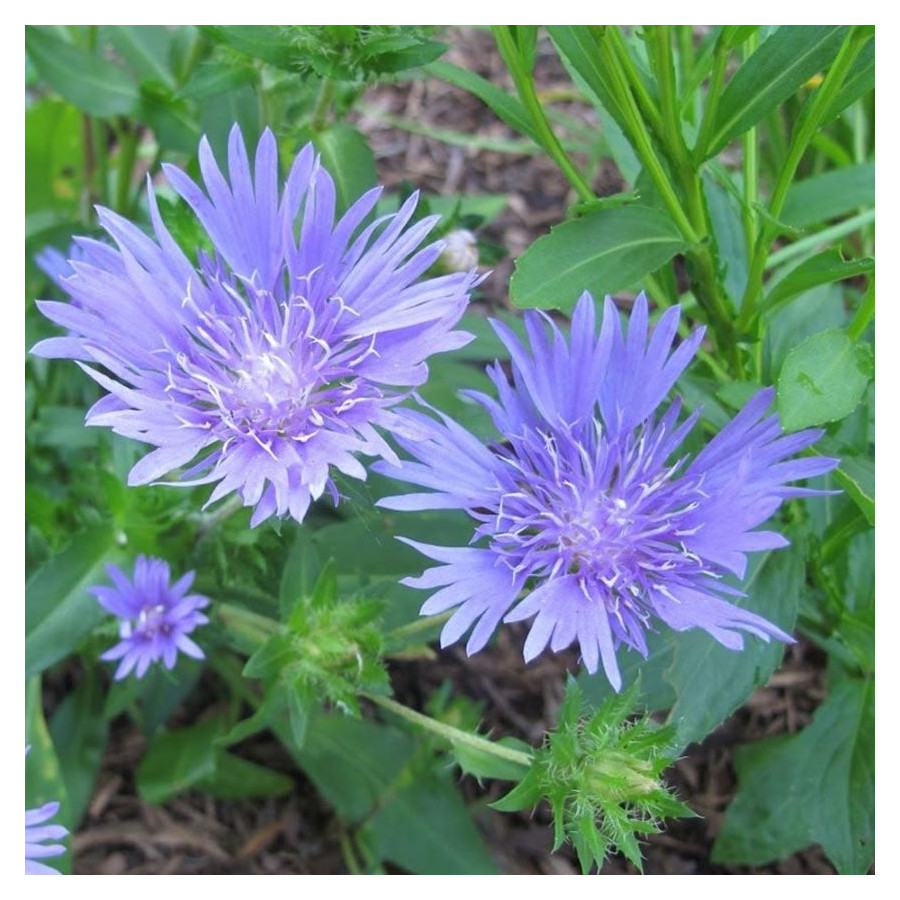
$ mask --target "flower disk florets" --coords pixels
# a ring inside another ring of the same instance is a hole
[[[599,335],[595,334],[594,301],[586,293],[577,305],[568,344],[552,321],[532,312],[524,318],[530,349],[500,322],[494,326],[512,356],[512,384],[499,364],[487,370],[500,396],[470,395],[489,412],[503,440],[486,447],[446,416],[440,425],[420,414],[409,413],[417,427],[433,429],[429,440],[403,444],[417,462],[404,462],[397,478],[435,491],[387,498],[381,504],[396,509],[460,508],[478,522],[472,547],[457,549],[410,543],[442,564],[405,583],[422,589],[441,588],[422,606],[423,615],[456,609],[442,632],[442,643],[451,643],[473,628],[466,647],[470,653],[482,648],[499,622],[535,618],[523,650],[528,661],[549,645],[554,652],[578,642],[586,668],[593,673],[601,662],[613,687],[622,686],[615,651],[623,644],[647,656],[646,632],[656,618],[678,631],[699,626],[732,650],[742,648],[741,630],[765,639],[791,637],[764,619],[722,598],[741,594],[723,582],[724,575],[744,576],[747,552],[784,546],[787,542],[775,532],[753,530],[775,512],[784,498],[818,492],[787,486],[787,482],[827,472],[837,461],[825,458],[787,459],[821,436],[814,430],[783,437],[776,415],[765,416],[774,393],[764,389],[691,461],[681,447],[700,413],[682,419],[679,399],[666,403],[666,397],[700,345],[702,329],[673,349],[680,310],[669,309],[649,335],[647,302],[641,295],[636,302],[627,334],[622,330],[617,310],[608,298]]]
[[[215,484],[209,503],[236,491],[244,505],[254,507],[253,525],[274,514],[302,521],[310,504],[326,491],[338,502],[333,470],[364,479],[365,470],[356,455],[378,456],[396,463],[396,456],[376,429],[413,434],[392,408],[427,377],[427,357],[465,344],[471,336],[453,330],[479,277],[472,271],[419,280],[441,255],[441,243],[422,246],[437,217],[414,221],[415,195],[396,213],[374,218],[380,188],[367,192],[338,219],[336,186],[309,144],[299,153],[279,196],[277,147],[270,131],[262,134],[252,167],[238,128],[229,139],[227,181],[204,138],[198,155],[206,193],[176,167],[163,166],[170,183],[192,210],[213,249],[190,262],[163,223],[152,188],[147,192],[154,240],[110,210],[98,209],[99,220],[116,246],[81,238],[68,263],[45,259],[54,280],[69,294],[70,303],[39,302],[41,310],[70,334],[40,342],[33,351],[41,356],[73,358],[109,393],[88,412],[87,421],[157,447],[131,469],[129,484],[146,484],[178,471],[180,484]]]

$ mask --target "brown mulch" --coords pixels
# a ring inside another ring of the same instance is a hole
[[[296,789],[287,797],[254,801],[226,801],[188,793],[160,807],[145,803],[135,794],[134,773],[146,747],[146,741],[124,717],[114,722],[95,796],[72,844],[76,874],[223,874],[345,874],[339,821],[274,738],[266,733],[239,746],[241,755],[295,777]],[[509,255],[493,266],[493,275],[483,284],[481,301],[491,309],[504,305],[514,258],[562,217],[572,199],[570,189],[554,165],[542,156],[451,145],[397,128],[395,120],[497,140],[519,139],[484,106],[463,92],[431,79],[374,87],[354,117],[375,150],[380,178],[390,188],[407,181],[428,191],[449,194],[501,193],[510,197],[504,213],[484,230],[483,238],[506,247]],[[811,645],[801,642],[787,649],[783,668],[700,746],[694,747],[667,773],[671,784],[700,818],[675,822],[644,845],[645,872],[656,874],[747,873],[832,874],[834,870],[816,847],[760,869],[715,866],[709,861],[710,847],[736,789],[732,753],[737,745],[802,728],[825,695],[824,656]],[[469,660],[458,648],[438,653],[434,659],[392,664],[392,679],[398,699],[419,709],[445,681],[482,706],[484,729],[537,743],[554,722],[561,701],[566,670],[575,671],[576,654],[547,655],[527,666],[521,660],[522,628],[504,628],[490,648]],[[577,874],[577,863],[568,848],[551,855],[552,836],[546,809],[531,814],[480,814],[478,824],[501,871],[514,874]],[[489,34],[467,29],[455,34],[450,59],[502,84],[509,84]],[[544,53],[537,62],[542,91],[569,90],[571,84],[555,55]],[[503,788],[461,776],[461,788],[469,799],[497,799]],[[621,182],[611,164],[600,165],[594,185],[605,195],[621,189]],[[560,108],[586,124],[597,128],[591,109],[571,101]],[[625,860],[612,858],[603,874],[635,872]],[[200,684],[199,695],[215,696],[208,684]]]

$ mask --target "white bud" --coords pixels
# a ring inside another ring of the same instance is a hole
[[[477,238],[468,230],[459,229],[451,232],[444,236],[445,246],[439,259],[440,264],[447,272],[460,272],[467,271],[477,266],[478,262]]]

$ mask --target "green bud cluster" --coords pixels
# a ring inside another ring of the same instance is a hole
[[[522,782],[493,806],[502,811],[512,811],[536,806],[543,798],[549,802],[554,821],[554,851],[567,840],[573,845],[584,874],[595,864],[599,871],[610,851],[622,853],[642,872],[642,860],[637,837],[660,832],[663,818],[694,816],[690,809],[677,800],[659,776],[673,760],[668,751],[672,737],[671,728],[661,728],[645,715],[632,719],[637,693],[634,686],[623,694],[611,697],[589,716],[584,715],[582,693],[574,679],[569,683],[556,730],[548,736],[543,747],[534,752],[534,761]]]
[[[298,598],[284,626],[252,654],[244,669],[244,675],[263,679],[286,700],[295,742],[302,745],[308,713],[324,704],[334,706],[353,715],[359,715],[358,695],[362,692],[384,693],[388,685],[387,675],[382,663],[382,635],[377,623],[382,605],[376,601],[340,598],[334,566],[330,564],[324,568],[311,592]]]

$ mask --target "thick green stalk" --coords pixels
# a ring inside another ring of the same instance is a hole
[[[768,254],[775,230],[771,222],[778,219],[800,162],[854,61],[870,36],[855,28],[848,35],[821,85],[805,106],[788,148],[787,155],[777,179],[768,208],[769,216],[760,226],[760,232],[754,248],[746,290],[742,301],[738,329],[746,329],[754,318],[761,293]]]
[[[521,765],[526,768],[530,767],[533,758],[530,754],[507,747],[490,740],[459,729],[411,709],[387,697],[363,692],[361,695],[372,702],[418,726],[434,733],[453,744],[463,744],[475,750],[488,753],[500,759]]]
[[[592,189],[565,151],[549,123],[535,88],[532,72],[524,66],[514,39],[506,26],[494,26],[493,32],[500,52],[513,78],[519,96],[534,125],[539,143],[555,162],[575,190],[581,201],[591,201],[596,198]]]

